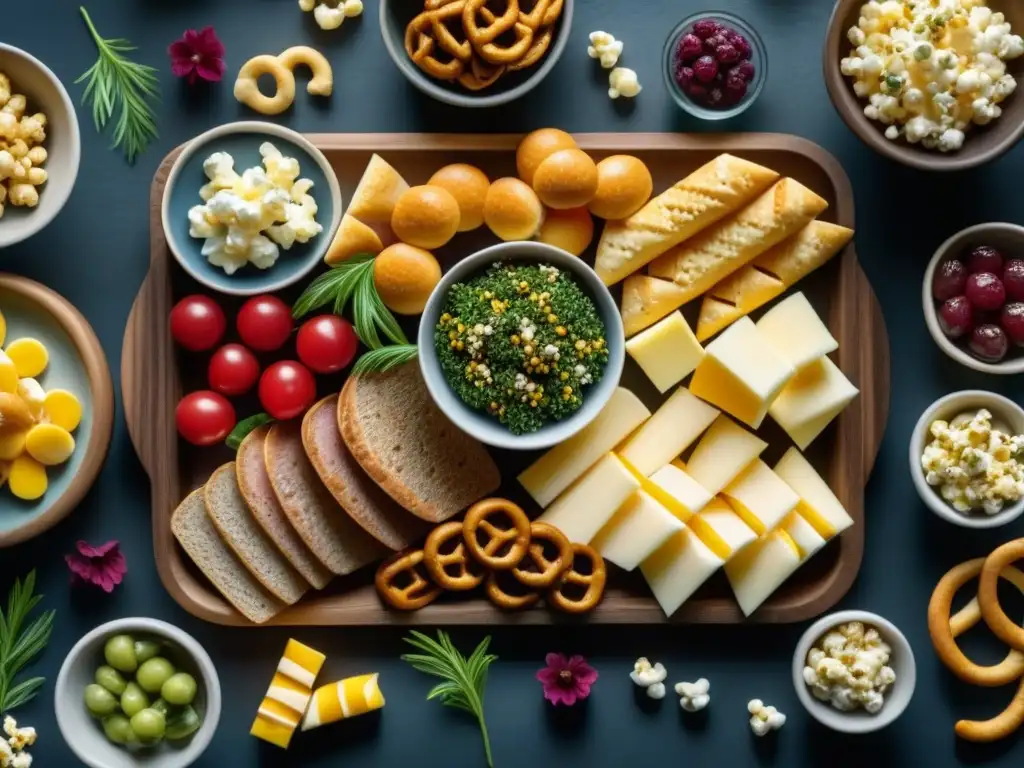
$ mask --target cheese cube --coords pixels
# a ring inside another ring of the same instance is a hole
[[[683,523],[650,495],[641,490],[635,493],[621,506],[593,540],[592,545],[605,559],[628,571],[633,570],[675,533],[683,529]]]
[[[302,722],[301,730],[304,731],[383,708],[385,701],[378,683],[378,672],[349,678],[319,687],[313,695]]]
[[[691,517],[687,524],[708,548],[724,561],[728,561],[757,539],[757,535],[728,505],[723,499],[715,497],[702,511]]]
[[[588,544],[619,508],[634,492],[640,489],[640,481],[613,453],[607,453],[572,486],[547,509],[540,519],[560,529],[571,542]]]
[[[854,522],[824,480],[801,453],[795,448],[791,447],[783,456],[774,468],[775,473],[782,479],[799,495],[801,500],[797,507],[797,511],[826,541],[851,526]]]
[[[694,514],[704,507],[713,497],[678,464],[674,462],[663,467],[648,478],[639,475],[642,489],[656,500],[680,521],[685,522]]]
[[[653,594],[666,615],[670,616],[723,564],[723,560],[717,556],[690,530],[686,527],[673,535],[641,564],[641,571]]]
[[[741,317],[707,346],[705,356],[697,367],[689,386],[690,391],[754,428],[759,427],[771,403],[795,372],[794,367],[776,352],[764,339],[749,317]]]
[[[611,396],[608,403],[591,423],[575,435],[551,449],[532,464],[518,476],[519,482],[542,508],[546,507],[604,455],[625,439],[633,430],[651,416],[650,412],[632,392],[620,387]]]
[[[799,501],[797,494],[760,459],[756,460],[723,490],[722,494],[732,508],[751,529],[760,536],[776,527],[797,505]]]
[[[798,370],[837,349],[839,345],[801,291],[786,298],[764,314],[756,324],[762,338],[774,349],[776,353]]]
[[[825,428],[857,395],[858,391],[830,358],[823,356],[800,371],[789,382],[769,408],[772,418],[783,427],[800,450],[804,450]]]
[[[326,658],[323,654],[290,638],[271,682],[269,689],[258,710],[257,716],[249,734],[287,750],[294,732],[305,712],[313,693],[313,686]]]
[[[825,545],[826,541],[798,512],[794,511],[787,516],[780,526],[780,529],[786,531],[799,549],[801,557],[801,564],[807,561]]]
[[[714,422],[698,443],[686,465],[688,474],[704,487],[712,495],[717,494],[746,468],[767,447],[767,443],[738,425],[726,416],[721,415]]]
[[[714,420],[720,412],[683,388],[679,388],[665,402],[626,442],[616,453],[642,474],[648,476],[680,455]]]
[[[662,394],[693,371],[704,356],[704,350],[680,312],[675,311],[644,331],[625,342],[625,350],[637,363]]]
[[[744,616],[749,616],[787,579],[796,571],[802,561],[800,553],[796,545],[784,530],[775,530],[759,539],[725,565],[725,572]]]

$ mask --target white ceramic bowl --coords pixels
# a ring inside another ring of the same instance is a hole
[[[926,269],[922,287],[922,298],[925,321],[933,340],[946,355],[969,368],[986,373],[1001,374],[1013,374],[1024,373],[1024,350],[1018,350],[1012,344],[1006,357],[998,363],[988,363],[975,358],[967,349],[965,340],[952,341],[944,335],[938,321],[938,305],[932,297],[931,287],[935,272],[939,265],[951,258],[958,258],[977,246],[988,245],[1000,251],[1006,259],[1024,258],[1024,227],[1013,224],[996,222],[979,224],[960,231],[945,241],[936,251]]]
[[[1006,397],[982,390],[964,390],[947,395],[937,400],[926,409],[918,421],[912,434],[909,449],[910,473],[919,496],[929,509],[941,518],[961,527],[979,529],[996,528],[1015,520],[1024,512],[1024,499],[1003,508],[999,513],[989,516],[980,511],[969,515],[958,512],[943,499],[938,490],[927,484],[920,461],[925,447],[930,440],[929,430],[932,422],[938,419],[947,421],[964,412],[986,408],[992,413],[994,423],[1001,424],[1013,434],[1024,434],[1024,409]]]
[[[207,748],[218,726],[222,703],[219,679],[212,661],[200,644],[188,634],[172,625],[155,619],[138,617],[112,621],[97,627],[82,638],[70,651],[60,670],[55,687],[55,712],[60,731],[67,744],[81,761],[91,768],[185,768],[193,764]],[[99,722],[88,714],[83,702],[84,688],[92,682],[96,669],[104,664],[103,649],[107,638],[119,634],[128,634],[139,637],[158,637],[169,643],[165,654],[176,667],[193,675],[198,682],[198,694],[194,705],[202,720],[201,729],[178,745],[163,743],[148,749],[128,749],[108,741]]]
[[[832,730],[849,734],[865,734],[883,729],[896,720],[904,711],[912,698],[916,683],[916,666],[912,648],[902,632],[890,622],[877,614],[858,610],[846,610],[826,615],[810,626],[800,638],[793,656],[792,671],[793,682],[800,702],[813,718]],[[827,703],[814,698],[803,678],[807,655],[812,646],[833,628],[852,621],[858,621],[877,629],[886,643],[891,647],[890,666],[896,674],[896,681],[885,694],[885,701],[881,710],[873,715],[861,709],[850,712],[839,711]]]

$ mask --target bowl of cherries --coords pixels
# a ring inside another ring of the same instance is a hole
[[[923,307],[927,326],[936,343],[948,356],[973,369],[988,373],[1013,374],[1024,372],[1024,227],[1006,223],[987,223],[968,228],[951,237],[937,250],[926,271],[922,292]]]
[[[767,76],[767,59],[764,44],[751,26],[735,15],[724,12],[704,12],[683,20],[669,35],[663,53],[663,70],[668,91],[680,107],[697,117],[708,120],[720,120],[735,116],[746,110],[759,95]]]

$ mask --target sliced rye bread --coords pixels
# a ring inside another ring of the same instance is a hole
[[[189,557],[212,584],[233,606],[249,620],[258,624],[264,623],[285,609],[286,605],[264,589],[223,541],[207,514],[202,487],[188,495],[172,514],[171,521],[172,532]]]
[[[261,584],[273,595],[287,604],[292,606],[311,586],[291,565],[269,539],[255,520],[239,489],[234,462],[228,462],[214,471],[204,487],[203,499],[210,519],[224,541]]]
[[[323,589],[333,577],[332,573],[317,559],[294,529],[277,500],[267,472],[264,456],[265,441],[270,428],[265,425],[257,428],[244,438],[237,452],[236,461],[236,471],[239,488],[256,521],[295,569],[316,589]]]
[[[425,536],[430,527],[427,523],[404,510],[366,474],[352,456],[341,437],[337,420],[337,407],[338,395],[331,395],[316,403],[306,414],[302,422],[302,440],[307,455],[323,483],[341,506],[360,526],[381,543],[393,550],[404,549]]]
[[[350,377],[343,388],[338,405],[338,423],[342,436],[352,455],[369,475],[403,507],[424,520],[435,523],[448,519],[476,501],[494,492],[501,483],[499,470],[482,444],[460,430],[441,412],[428,393],[417,362],[411,362],[386,373]]]
[[[388,551],[360,527],[338,504],[319,478],[306,455],[302,442],[300,422],[295,421],[274,423],[265,442],[265,461],[273,489],[283,510],[297,532],[318,559],[335,574],[344,575],[385,556]]]

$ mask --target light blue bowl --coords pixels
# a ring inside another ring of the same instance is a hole
[[[162,221],[165,239],[174,257],[186,272],[204,286],[221,293],[246,296],[277,291],[300,280],[320,264],[340,223],[342,211],[341,191],[336,176],[325,156],[311,143],[295,131],[271,123],[251,121],[226,124],[199,135],[187,144],[171,168],[162,199]],[[323,226],[322,232],[305,244],[297,243],[289,250],[280,249],[280,256],[273,266],[264,271],[249,264],[231,275],[210,264],[201,252],[204,242],[189,235],[188,211],[193,205],[203,204],[198,191],[208,180],[203,172],[203,162],[212,152],[222,151],[233,155],[237,173],[262,164],[258,146],[269,140],[287,157],[299,159],[301,176],[315,182],[311,192],[318,205],[317,221]]]

